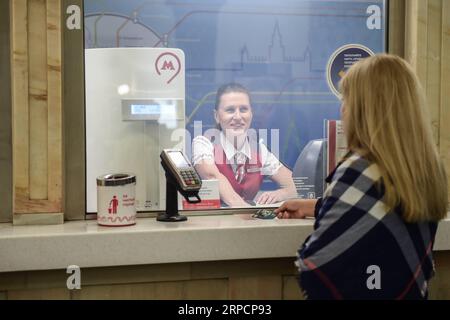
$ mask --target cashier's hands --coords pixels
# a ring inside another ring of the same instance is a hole
[[[298,199],[294,200],[290,200],[285,202],[278,208],[274,211],[279,219],[302,219],[308,217],[314,217],[315,206],[317,202],[317,199]]]
[[[282,189],[279,190],[264,192],[258,196],[255,200],[255,203],[258,205],[267,204],[271,204],[285,200],[286,198],[285,194],[284,194]]]

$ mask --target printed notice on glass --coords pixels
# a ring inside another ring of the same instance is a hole
[[[345,155],[348,151],[347,144],[344,134],[343,126],[342,121],[338,120],[327,120],[326,122],[327,142],[328,140],[327,149],[327,174],[330,174]]]

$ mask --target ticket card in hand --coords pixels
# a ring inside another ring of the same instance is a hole
[[[264,220],[271,219],[275,219],[277,216],[273,209],[261,209],[252,215],[253,218],[262,219],[266,219]]]

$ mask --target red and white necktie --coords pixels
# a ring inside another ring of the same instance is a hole
[[[240,183],[243,181],[245,174],[245,167],[246,157],[243,153],[239,152],[235,155],[236,172],[235,170],[235,178],[238,183]]]

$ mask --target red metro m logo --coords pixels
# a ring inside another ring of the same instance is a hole
[[[175,70],[171,61],[164,61],[162,68],[162,70],[167,70],[167,69],[171,70]]]
[[[180,73],[181,69],[181,63],[178,57],[174,54],[170,52],[166,52],[161,54],[160,54],[156,60],[155,64],[155,68],[158,75],[163,76],[168,76],[167,85]]]

